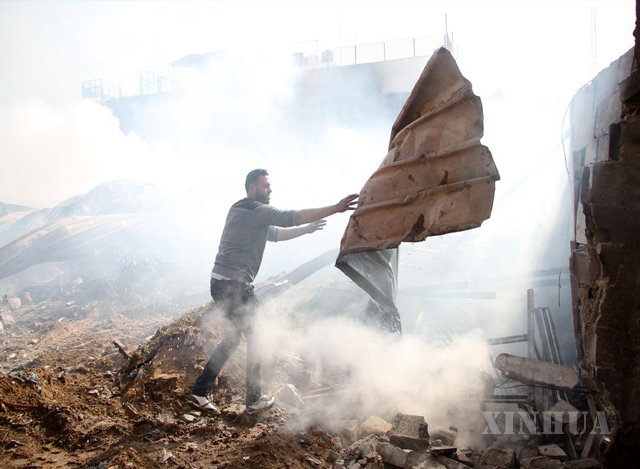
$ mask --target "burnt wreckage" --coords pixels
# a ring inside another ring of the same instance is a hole
[[[398,269],[398,246],[403,242],[421,242],[429,236],[446,234],[479,227],[491,214],[498,171],[488,148],[480,143],[483,132],[483,112],[480,98],[473,93],[471,83],[463,76],[450,52],[442,47],[429,60],[392,128],[388,152],[380,166],[367,181],[360,192],[359,204],[350,219],[342,240],[336,266],[368,293],[372,297],[367,307],[367,316],[383,330],[390,333],[402,333],[401,319],[396,304]]]

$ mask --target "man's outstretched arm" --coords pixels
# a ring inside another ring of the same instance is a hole
[[[302,226],[291,228],[278,228],[277,241],[283,241],[292,239],[296,238],[305,234],[309,234],[323,229],[326,224],[326,220],[320,220],[315,222]]]
[[[341,201],[334,205],[318,208],[299,210],[299,220],[301,224],[312,223],[323,219],[334,214],[344,212],[348,210],[355,210],[357,203],[358,194],[352,194],[340,200]]]

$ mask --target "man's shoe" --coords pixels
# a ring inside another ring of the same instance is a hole
[[[245,409],[246,414],[254,414],[268,409],[272,407],[275,401],[275,397],[268,395],[262,394],[256,403],[246,406],[246,411]]]
[[[200,410],[203,410],[210,413],[218,415],[220,414],[220,410],[209,401],[207,397],[203,396],[198,396],[191,393],[187,398],[187,402],[192,406]]]

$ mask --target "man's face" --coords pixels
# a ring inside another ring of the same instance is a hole
[[[255,185],[255,199],[260,202],[266,204],[270,204],[270,195],[272,191],[268,176],[260,176],[258,180]]]

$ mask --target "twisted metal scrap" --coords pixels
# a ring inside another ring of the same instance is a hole
[[[491,214],[495,188],[499,175],[488,148],[479,143],[483,133],[483,114],[480,98],[473,93],[471,83],[462,76],[449,50],[441,48],[431,57],[392,128],[388,154],[361,190],[358,207],[351,217],[341,242],[337,266],[351,254],[395,248],[402,242],[418,242],[430,236],[466,230],[480,226]]]

